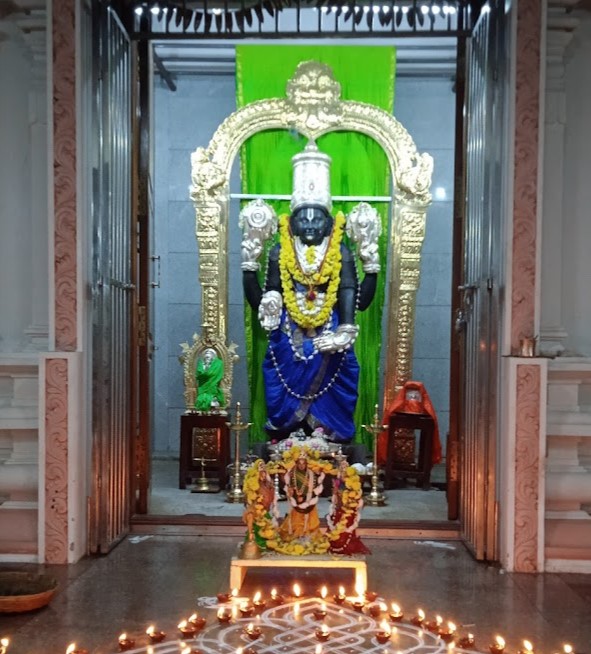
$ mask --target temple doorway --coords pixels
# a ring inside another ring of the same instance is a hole
[[[431,1],[423,4],[396,2],[354,8],[296,6],[287,9],[265,6],[265,15],[259,5],[221,8],[197,3],[146,3],[106,12],[129,38],[135,63],[134,94],[132,215],[137,218],[131,257],[136,283],[128,287],[134,298],[133,328],[129,342],[133,358],[129,434],[113,427],[111,417],[120,411],[108,398],[124,399],[117,389],[108,387],[104,414],[95,426],[97,447],[96,484],[103,492],[104,515],[97,513],[98,526],[127,506],[125,493],[112,497],[111,488],[129,490],[132,525],[142,521],[229,524],[240,530],[240,506],[225,503],[225,489],[209,494],[179,488],[180,420],[185,411],[179,349],[201,326],[194,208],[189,200],[190,152],[206,145],[222,119],[234,110],[233,54],[237,40],[260,38],[263,31],[282,43],[303,36],[323,42],[349,29],[348,48],[372,44],[398,48],[394,114],[411,134],[421,152],[431,152],[436,163],[431,186],[434,201],[428,211],[412,347],[412,376],[426,385],[439,419],[445,465],[432,478],[434,493],[446,499],[431,519],[432,532],[464,537],[479,558],[495,559],[495,484],[496,340],[500,324],[500,218],[504,188],[502,172],[494,163],[504,157],[506,67],[505,17],[501,3],[475,7],[465,0]],[[244,303],[240,284],[229,266],[228,340],[236,342],[240,359],[236,364],[233,400],[241,400],[246,420],[250,411],[241,345]],[[429,510],[413,507],[409,513],[368,519],[368,529],[417,527],[423,533]],[[129,446],[130,468],[111,466],[110,442],[121,431],[121,452]],[[228,212],[236,216],[241,193],[237,164],[228,188]],[[228,228],[228,260],[239,252],[239,232]],[[381,378],[391,358],[384,356],[379,370],[380,386],[376,399],[390,392]],[[391,490],[428,496],[433,491],[415,490],[411,487]],[[204,502],[215,496],[217,505],[210,516]],[[117,76],[107,61],[99,76]],[[239,451],[246,456],[252,448],[243,436]],[[101,37],[110,39],[108,28]]]

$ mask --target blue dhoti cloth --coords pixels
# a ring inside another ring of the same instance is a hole
[[[312,428],[322,427],[330,440],[348,443],[353,439],[355,432],[353,417],[358,396],[359,367],[353,348],[344,352],[324,353],[314,352],[313,340],[316,330],[311,335],[302,330],[298,331],[297,351],[305,358],[296,356],[290,337],[298,327],[287,317],[284,309],[281,326],[270,333],[269,345],[263,365],[263,373],[265,384],[268,422],[267,430],[295,429],[304,421]],[[338,314],[333,310],[330,328],[334,331],[338,325]]]

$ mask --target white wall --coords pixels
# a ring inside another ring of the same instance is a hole
[[[581,16],[581,23],[575,33],[566,55],[566,116],[563,214],[562,218],[563,246],[562,252],[563,270],[562,286],[564,302],[563,307],[564,325],[568,334],[565,354],[591,356],[591,204],[591,16]]]

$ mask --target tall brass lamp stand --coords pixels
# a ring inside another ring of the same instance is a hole
[[[236,407],[235,422],[230,422],[226,423],[231,430],[235,433],[235,447],[234,470],[232,488],[227,495],[226,502],[231,503],[244,503],[245,497],[242,487],[240,472],[240,433],[250,427],[252,423],[242,423],[241,408],[240,402],[237,402]]]
[[[388,428],[388,426],[380,424],[378,417],[378,403],[375,408],[373,425],[361,425],[365,430],[373,436],[374,440],[373,447],[373,466],[371,482],[371,490],[369,494],[365,496],[365,504],[371,506],[384,506],[386,503],[386,498],[384,494],[379,491],[378,484],[378,468],[377,453],[378,437],[381,432]]]

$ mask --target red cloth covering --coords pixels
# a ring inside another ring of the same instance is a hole
[[[422,414],[428,414],[434,421],[434,426],[432,456],[432,462],[434,466],[442,460],[442,450],[440,441],[437,417],[433,405],[427,392],[424,386],[421,382],[413,381],[408,381],[403,386],[386,409],[383,416],[383,424],[389,424],[389,418],[391,414],[396,412]],[[378,436],[378,463],[382,465],[386,464],[389,432],[386,430]],[[419,391],[422,401],[415,399],[407,399],[406,394],[412,390]]]
[[[348,555],[363,554],[371,554],[371,552],[360,539],[355,530],[351,532],[343,532],[335,541],[330,541],[329,552],[336,554]],[[342,516],[342,511],[338,509],[333,517],[334,523],[340,522]],[[346,527],[350,527],[356,519],[356,515],[349,515],[346,521]]]

